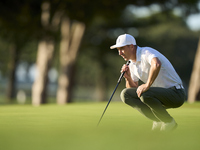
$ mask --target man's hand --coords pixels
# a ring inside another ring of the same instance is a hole
[[[147,91],[150,87],[146,84],[144,84],[140,85],[137,89],[137,91],[136,91],[139,98],[140,98],[142,93]]]
[[[131,77],[130,72],[129,66],[126,64],[125,64],[122,66],[121,73],[124,72],[125,72],[124,77],[126,79]]]

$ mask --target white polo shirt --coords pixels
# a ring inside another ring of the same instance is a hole
[[[131,61],[130,65],[129,66],[131,74],[133,81],[139,81],[139,79],[145,83],[147,82],[151,65],[151,59],[157,57],[161,62],[161,68],[159,73],[153,84],[152,83],[151,87],[158,87],[169,88],[173,86],[183,85],[182,84],[182,82],[180,78],[176,72],[172,65],[166,57],[156,50],[152,48],[148,47],[139,47],[138,45],[136,55],[136,62]]]

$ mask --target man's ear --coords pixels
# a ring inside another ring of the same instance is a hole
[[[136,46],[132,44],[131,43],[130,47],[133,48]]]

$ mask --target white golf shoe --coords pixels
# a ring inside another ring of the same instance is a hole
[[[163,122],[159,122],[153,121],[152,131],[153,129],[153,131],[158,130],[160,130]]]
[[[171,131],[175,129],[176,129],[177,125],[177,124],[174,119],[170,122],[169,123],[165,123],[163,122],[160,130],[163,131]]]

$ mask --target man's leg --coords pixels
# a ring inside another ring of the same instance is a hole
[[[142,94],[140,98],[143,103],[144,103],[149,107],[150,107],[152,111],[157,118],[163,122],[170,122],[174,119],[167,113],[166,108],[176,108],[181,106],[184,102],[185,98],[185,94],[183,90],[182,89],[178,90],[177,90],[174,88],[168,88],[170,89],[155,87],[151,87],[149,90],[143,93]]]
[[[152,130],[154,127],[157,128],[160,126],[161,121],[166,122],[162,124],[163,129],[165,130],[167,125],[171,126],[171,122],[176,123],[166,110],[166,108],[174,108],[179,107],[184,103],[185,97],[185,93],[183,89],[178,90],[174,88],[164,89],[166,88],[155,88],[151,87],[148,91],[144,92],[140,98],[140,100],[138,97],[136,92],[137,88],[132,88],[124,89],[121,93],[121,97],[122,101],[136,109],[149,119],[153,120],[155,124],[154,124]]]
[[[158,121],[160,121],[154,114],[150,108],[139,99],[136,92],[137,88],[128,88],[124,89],[121,93],[121,98],[123,102],[138,110],[139,112],[148,118],[154,121],[160,122]]]

